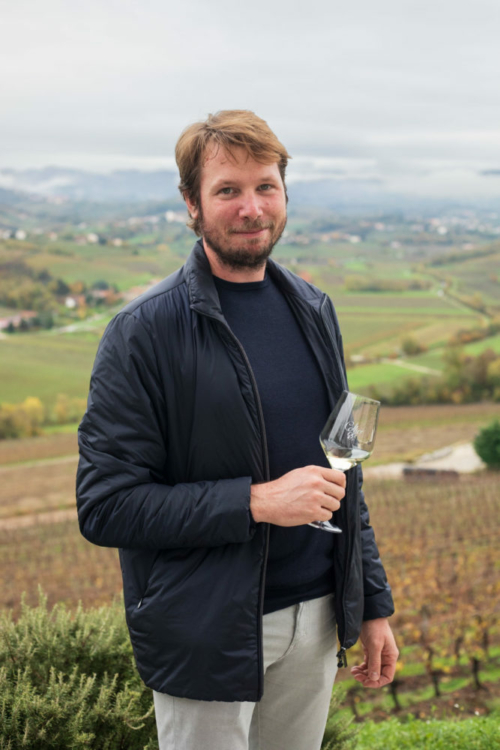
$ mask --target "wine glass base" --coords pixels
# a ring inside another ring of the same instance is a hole
[[[315,521],[308,524],[310,526],[314,528],[320,529],[332,533],[343,533],[339,527],[332,524],[328,521]]]

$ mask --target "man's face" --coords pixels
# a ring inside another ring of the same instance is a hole
[[[233,158],[222,148],[212,147],[205,157],[201,173],[200,202],[196,207],[188,200],[188,208],[192,216],[199,219],[204,243],[212,250],[223,265],[233,269],[258,268],[264,265],[285,227],[287,218],[285,191],[277,163],[263,164],[252,159],[243,148],[232,149]]]

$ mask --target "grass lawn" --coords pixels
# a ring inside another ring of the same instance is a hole
[[[370,722],[363,725],[357,738],[356,750],[498,750],[500,746],[500,716],[497,711],[495,716],[469,718],[462,721],[431,720],[421,721],[415,719],[407,723],[402,724],[396,719],[390,719],[381,723]]]

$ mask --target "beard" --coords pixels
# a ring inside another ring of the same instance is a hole
[[[204,240],[216,255],[222,265],[234,270],[243,269],[258,269],[265,265],[267,259],[271,254],[274,247],[279,240],[285,228],[287,220],[287,215],[277,222],[257,222],[247,223],[237,229],[221,230],[205,222],[201,206],[199,212],[199,220],[200,230]],[[237,247],[236,242],[231,245],[231,236],[239,232],[250,232],[268,228],[270,235],[270,239],[264,246],[257,249],[261,242],[261,238],[246,238],[245,247]]]

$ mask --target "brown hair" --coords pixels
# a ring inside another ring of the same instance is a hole
[[[175,156],[180,175],[179,189],[184,198],[187,196],[195,205],[199,204],[202,162],[208,145],[213,143],[227,150],[230,156],[232,148],[243,147],[252,158],[264,164],[277,163],[286,193],[285,174],[288,161],[291,157],[264,120],[247,110],[222,110],[213,115],[209,114],[206,120],[192,124],[183,131],[176,145]],[[187,224],[197,235],[201,234],[199,220],[191,217]]]

